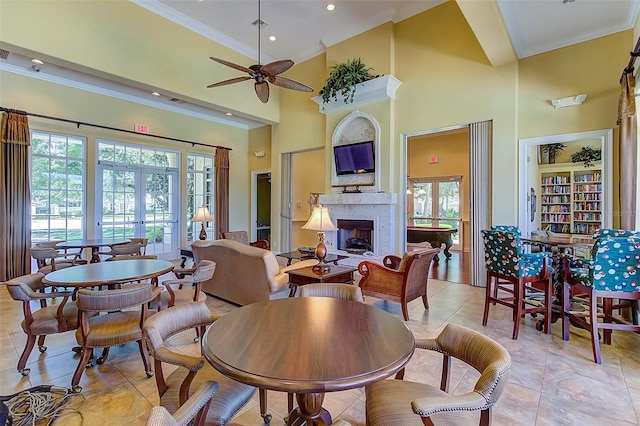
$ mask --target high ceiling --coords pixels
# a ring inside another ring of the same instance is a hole
[[[261,20],[266,23],[261,30],[262,64],[271,60],[288,58],[298,62],[322,53],[325,48],[389,21],[397,22],[441,4],[447,0],[421,0],[415,1],[388,0],[260,0]],[[497,0],[497,4],[513,47],[518,57],[522,58],[606,35],[632,28],[640,8],[640,0],[570,0],[533,0]],[[254,24],[258,17],[258,0],[130,0],[142,6],[250,57],[257,58],[258,30]],[[329,12],[326,7],[330,3],[335,4],[335,10]],[[459,0],[459,4],[474,1],[493,1],[489,0]],[[269,41],[268,36],[276,36],[276,41]]]

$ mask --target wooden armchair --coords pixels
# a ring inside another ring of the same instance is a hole
[[[65,250],[60,250],[56,249],[56,244],[62,241],[50,241],[37,243],[32,247],[30,249],[31,256],[36,260],[38,271],[46,274],[56,270],[81,264],[85,264],[88,262],[81,258],[81,252],[73,253],[69,253]]]
[[[266,240],[258,240],[254,242],[249,242],[248,235],[246,231],[231,231],[227,232],[222,232],[222,239],[229,239],[237,241],[243,243],[243,244],[268,250],[270,249],[270,243]]]
[[[24,319],[21,324],[23,330],[27,337],[26,343],[17,365],[18,372],[25,376],[29,374],[31,368],[25,368],[29,356],[37,340],[39,352],[45,352],[47,348],[44,344],[46,335],[69,331],[77,329],[77,311],[76,304],[70,299],[73,293],[72,291],[55,291],[42,283],[43,273],[38,272],[13,278],[5,283],[12,298],[23,303]],[[40,305],[39,309],[33,309],[38,304]]]
[[[411,426],[434,425],[467,425],[476,424],[487,426],[491,424],[491,411],[507,385],[511,363],[511,356],[504,347],[492,339],[465,327],[449,323],[436,339],[416,339],[416,349],[435,351],[443,354],[442,374],[439,388],[421,383],[402,380],[398,375],[396,380],[383,380],[366,386],[366,418],[368,426],[396,425]],[[450,391],[449,386],[452,369],[452,358],[456,358],[480,373],[473,391],[462,394]],[[433,374],[432,370],[425,374]]]
[[[364,296],[371,296],[400,303],[402,307],[403,317],[405,321],[409,320],[407,303],[419,297],[422,297],[424,308],[428,309],[427,283],[429,271],[433,259],[441,249],[433,248],[431,249],[419,250],[408,252],[401,258],[394,256],[386,256],[383,261],[384,265],[368,261],[364,261],[359,264],[358,270],[362,277],[359,286]],[[397,269],[392,268],[397,265]]]

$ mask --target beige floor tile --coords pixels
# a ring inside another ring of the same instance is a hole
[[[640,414],[640,335],[634,333],[614,332],[613,345],[602,345],[603,365],[593,363],[589,334],[572,326],[570,341],[563,341],[561,320],[552,325],[552,335],[545,335],[535,329],[536,320],[528,316],[521,320],[519,340],[511,340],[513,323],[510,309],[492,305],[487,326],[482,326],[484,290],[443,281],[429,280],[429,309],[425,310],[420,299],[410,302],[410,321],[405,323],[417,338],[435,338],[446,323],[451,322],[467,326],[491,337],[505,346],[512,356],[512,367],[508,386],[493,410],[493,425],[639,425]],[[81,384],[86,403],[82,410],[85,425],[144,425],[152,406],[158,403],[155,379],[146,377],[137,345],[133,343],[112,349],[107,363],[84,369]],[[24,378],[14,369],[26,339],[20,327],[22,312],[20,304],[10,299],[4,286],[0,286],[0,385],[0,394],[8,394],[41,384],[69,385],[79,358],[70,349],[75,343],[73,332],[47,337],[47,351],[41,354],[36,348],[29,358],[30,375]],[[365,426],[365,405],[364,388],[326,394],[324,405],[336,419],[348,420],[353,426]],[[417,350],[406,368],[405,379],[439,386],[443,355],[431,351]],[[460,362],[454,360],[450,385],[453,393],[470,392],[479,374]],[[235,426],[263,425],[257,393],[233,420]],[[272,425],[281,425],[287,413],[287,397],[285,393],[268,391],[268,412],[273,416]],[[199,355],[199,344],[193,343],[194,332],[186,331],[171,338],[168,343],[183,354]],[[367,297],[365,302],[401,318],[401,309],[399,304]],[[213,313],[224,315],[238,307],[208,296],[207,304]],[[79,417],[68,416],[55,423],[63,425],[80,425]],[[175,367],[164,366],[165,375]]]

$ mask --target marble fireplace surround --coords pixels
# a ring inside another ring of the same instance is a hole
[[[318,201],[328,209],[331,218],[334,223],[339,219],[364,220],[373,220],[374,235],[373,252],[376,258],[395,253],[395,210],[397,202],[397,197],[395,193],[375,192],[364,192],[360,193],[343,193],[321,194]],[[326,239],[329,251],[337,251],[337,231],[326,232]],[[352,258],[369,258],[366,256],[348,255]]]

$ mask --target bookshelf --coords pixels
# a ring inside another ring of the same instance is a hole
[[[572,233],[581,234],[593,234],[595,230],[601,227],[602,221],[602,174],[600,169],[590,170],[574,171],[574,179],[572,187]]]
[[[541,229],[561,233],[571,233],[571,188],[571,172],[559,172],[541,173],[540,209]]]
[[[551,170],[540,171],[540,229],[559,233],[592,235],[597,229],[602,227],[602,170],[598,168],[585,169],[582,165],[576,166],[571,165],[561,166],[557,165]]]

